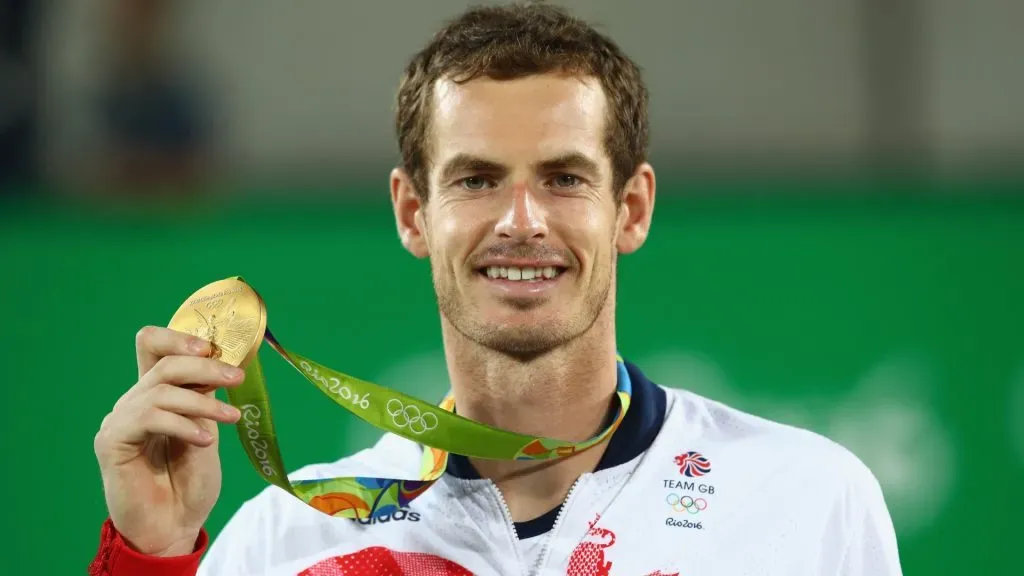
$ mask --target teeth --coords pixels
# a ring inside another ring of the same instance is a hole
[[[541,268],[531,267],[505,267],[491,266],[486,269],[486,275],[490,278],[494,279],[501,278],[506,278],[513,281],[531,281],[543,279],[550,279],[556,277],[559,272],[555,267],[550,266]]]

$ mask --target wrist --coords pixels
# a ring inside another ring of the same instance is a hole
[[[122,538],[126,546],[133,551],[145,555],[164,558],[180,556],[186,556],[194,553],[199,543],[200,531],[184,533],[181,537],[175,539],[168,544],[147,544],[134,542],[122,534]]]
[[[151,576],[180,576],[190,574],[196,574],[203,555],[206,551],[209,541],[208,533],[201,529],[194,543],[190,545],[191,552],[180,555],[171,555],[184,545],[179,543],[172,544],[157,552],[165,555],[159,556],[141,551],[138,546],[130,545],[123,535],[118,532],[110,518],[103,523],[100,546],[88,570],[90,576],[138,576],[144,574]]]
[[[153,556],[162,557],[186,556],[195,552],[199,535],[197,533],[189,538],[173,544],[163,550],[158,551],[152,554]]]

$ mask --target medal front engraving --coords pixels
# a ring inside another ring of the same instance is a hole
[[[211,343],[213,351],[211,357],[235,366],[240,366],[246,363],[263,338],[265,327],[265,310],[259,297],[250,287],[239,280],[231,279],[213,283],[199,290],[181,306],[170,322],[169,328],[201,338]]]

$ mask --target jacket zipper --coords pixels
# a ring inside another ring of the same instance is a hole
[[[512,548],[516,558],[520,559],[519,541],[519,537],[509,508],[502,492],[492,480],[490,483],[498,497],[506,524],[511,530],[512,539],[511,542]]]
[[[541,553],[537,557],[536,563],[530,571],[529,574],[533,576],[539,575],[540,571],[547,561],[550,552],[551,544],[563,519],[570,504],[575,491],[580,483],[579,477],[572,485],[569,490],[558,513],[550,531],[542,547]]]
[[[500,489],[498,489],[497,485],[492,482],[491,483],[498,496],[507,524],[511,529],[515,542],[518,543],[519,538],[510,510],[504,497]]]
[[[531,575],[537,575],[542,566],[545,564],[550,551],[551,542],[555,535],[569,506],[572,497],[581,481],[578,478],[572,485],[569,490],[558,513],[550,531],[534,564],[528,572]],[[511,532],[513,536],[513,545],[518,555],[519,536],[512,518],[511,512],[501,491],[494,484],[495,492],[497,493],[507,525],[511,528]]]

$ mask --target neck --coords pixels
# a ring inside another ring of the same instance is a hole
[[[522,434],[575,442],[583,441],[597,435],[606,424],[609,411],[614,405],[617,382],[616,353],[613,323],[607,318],[599,318],[587,332],[571,342],[539,357],[523,362],[485,348],[465,338],[444,321],[445,350],[453,393],[459,414],[475,421]],[[553,461],[500,461],[471,459],[480,476],[493,480],[502,491],[515,522],[534,518],[557,506],[580,475],[595,469],[608,443],[604,442],[579,454]]]

